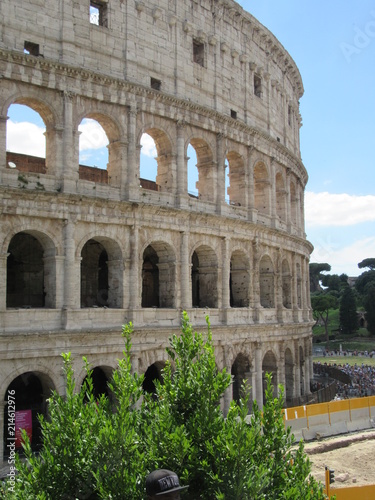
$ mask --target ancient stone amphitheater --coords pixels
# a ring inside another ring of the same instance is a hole
[[[146,374],[144,388],[150,391],[166,360],[165,347],[172,332],[178,332],[183,309],[198,329],[204,331],[206,314],[211,320],[218,369],[227,368],[234,380],[222,403],[225,412],[232,398],[238,398],[241,380],[248,379],[253,396],[262,406],[265,372],[272,372],[274,382],[286,385],[286,403],[300,401],[309,394],[312,369],[311,318],[308,282],[308,260],[312,249],[304,234],[304,190],[308,176],[300,158],[299,133],[301,122],[299,103],[304,88],[294,61],[273,34],[232,0],[83,0],[2,0],[0,4],[0,170],[1,216],[0,233],[0,453],[5,459],[9,395],[15,391],[16,410],[32,416],[33,445],[38,446],[37,412],[46,412],[46,400],[52,388],[64,393],[61,352],[72,351],[78,387],[84,378],[82,355],[87,356],[93,367],[96,391],[105,391],[107,380],[122,352],[121,324],[133,321],[133,369]],[[18,103],[37,111],[45,125],[45,159],[6,150],[8,109]],[[87,117],[100,123],[109,139],[107,170],[86,166],[79,161],[79,124]],[[154,181],[140,178],[141,138],[145,132],[154,140],[157,152],[157,174]],[[188,193],[188,145],[195,149],[198,179],[194,196]]]

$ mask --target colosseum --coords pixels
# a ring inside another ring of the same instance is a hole
[[[233,384],[222,400],[223,411],[239,396],[241,380],[248,379],[252,398],[263,404],[265,372],[272,372],[274,384],[284,384],[286,405],[303,401],[309,396],[312,371],[312,326],[307,267],[312,248],[304,233],[304,191],[308,176],[300,156],[299,131],[301,124],[299,101],[304,92],[301,77],[293,59],[271,32],[233,0],[83,0],[1,0],[0,7],[0,186],[1,197],[0,310],[0,457],[6,458],[8,396],[15,393],[17,414],[29,423],[35,449],[40,441],[36,414],[46,412],[46,401],[52,389],[65,393],[61,352],[72,352],[78,388],[85,377],[82,356],[87,356],[93,368],[95,389],[102,392],[122,352],[121,325],[132,320],[134,327],[132,355],[133,369],[145,375],[144,390],[152,390],[153,380],[161,376],[170,334],[179,332],[182,310],[186,310],[194,327],[204,332],[206,314],[210,318],[218,368],[232,372]],[[45,157],[36,157],[7,149],[8,110],[16,104],[35,111],[45,124]],[[86,165],[80,159],[80,125],[87,118],[101,125],[109,142],[106,169]],[[152,139],[156,150],[157,173],[153,179],[141,178],[141,138],[145,133]],[[192,169],[198,172],[193,194],[188,187]],[[194,151],[196,158],[192,166],[188,151]]]

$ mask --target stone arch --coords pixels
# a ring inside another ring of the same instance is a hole
[[[241,397],[244,397],[246,392],[243,391],[243,387],[244,381],[247,386],[250,375],[250,362],[248,357],[244,353],[239,353],[236,357],[232,365],[231,370],[231,374],[233,378],[232,385],[232,397],[234,401],[239,402]],[[246,389],[249,390],[249,387]]]
[[[142,307],[175,308],[176,268],[176,255],[172,246],[164,241],[153,241],[144,249],[142,259]]]
[[[95,182],[104,183],[119,187],[121,180],[121,152],[121,137],[123,134],[122,126],[111,116],[101,110],[90,110],[80,114],[76,128],[77,129],[84,119],[88,119],[96,121],[102,128],[107,136],[108,142],[107,148],[108,150],[108,158],[107,167],[105,171],[99,168],[91,167],[80,165],[79,170],[79,179],[92,180]]]
[[[250,303],[250,262],[248,256],[241,250],[235,250],[232,254],[230,264],[230,307],[249,307]]]
[[[6,157],[16,163],[18,171],[28,173],[32,172],[43,175],[47,173],[53,175],[55,171],[54,160],[56,147],[54,134],[49,133],[54,130],[57,120],[58,114],[54,108],[53,104],[48,102],[48,98],[41,100],[38,94],[28,89],[27,94],[19,93],[12,95],[6,102],[3,107],[4,116],[7,116],[10,106],[14,104],[19,104],[28,107],[37,113],[42,120],[46,129],[45,134],[45,154],[40,157],[33,156],[26,154],[8,152]]]
[[[277,365],[277,359],[275,355],[272,350],[268,350],[264,356],[262,363],[263,385],[263,402],[265,402],[265,393],[267,381],[265,376],[266,372],[271,374],[271,380],[273,387],[273,394],[275,398],[277,395],[278,374]]]
[[[238,152],[234,151],[229,151],[226,156],[228,162],[229,168],[229,186],[227,190],[229,197],[229,204],[237,206],[246,206],[246,194],[245,171],[245,163],[243,158]]]
[[[262,307],[267,308],[271,308],[275,307],[275,303],[274,268],[271,258],[267,255],[262,255],[264,256],[260,259],[259,268],[259,276],[260,298],[260,303]]]
[[[47,403],[51,393],[55,388],[53,381],[46,373],[37,370],[31,371],[23,372],[12,380],[7,387],[4,394],[4,418],[3,441],[3,459],[6,459],[9,454],[8,442],[8,407],[10,412],[14,409],[11,404],[12,400],[11,396],[14,396],[16,404],[16,448],[21,449],[21,445],[17,430],[18,424],[25,428],[31,440],[31,446],[34,452],[40,448],[42,442],[41,437],[41,429],[38,415],[47,416]],[[20,423],[17,422],[18,418]]]
[[[30,229],[26,229],[13,235],[10,241],[7,250],[8,255],[7,264],[7,282],[6,301],[7,307],[56,308],[56,248],[54,243],[49,236],[42,232]]]
[[[80,254],[81,260],[81,307],[98,307],[121,308],[123,301],[123,261],[121,249],[116,241],[104,236],[93,236],[80,245],[81,250]]]
[[[292,289],[291,276],[290,267],[287,259],[283,259],[282,264],[282,296],[283,306],[289,310],[292,306]]]
[[[287,194],[284,177],[281,172],[277,172],[275,180],[276,192],[276,214],[281,220],[286,221],[286,212]]]
[[[198,180],[196,184],[198,191],[198,198],[203,201],[211,202],[215,202],[216,198],[216,176],[217,178],[216,166],[213,155],[213,150],[207,142],[201,138],[193,137],[189,140],[191,145],[194,149],[197,157]]]
[[[148,134],[153,140],[155,144],[157,155],[155,159],[157,164],[156,186],[152,186],[152,181],[148,181],[145,183],[141,178],[141,184],[143,188],[166,192],[173,192],[174,186],[175,156],[172,144],[172,141],[168,133],[160,127],[156,127],[153,125],[147,125],[142,128],[142,132],[140,133],[138,143],[140,143],[141,137],[144,134]]]
[[[254,207],[260,213],[270,215],[270,200],[271,202],[270,193],[270,179],[268,170],[266,164],[262,161],[257,161],[254,167]]]
[[[193,307],[202,308],[218,308],[218,261],[217,256],[213,249],[209,246],[203,244],[197,247],[196,247],[191,256],[191,268],[192,290],[192,303]]]
[[[292,401],[294,394],[294,362],[292,352],[288,347],[285,351],[285,398],[287,403]]]

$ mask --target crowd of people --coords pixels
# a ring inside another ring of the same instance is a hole
[[[324,376],[328,377],[330,369],[328,368],[333,367],[348,375],[350,378],[350,383],[345,383],[336,379],[337,389],[337,394],[338,398],[345,398],[363,397],[375,395],[375,367],[364,364],[365,363],[351,365],[347,363],[334,363],[330,365],[318,362],[319,363],[314,363],[314,373],[320,377]],[[317,384],[324,386],[324,382],[314,382]]]

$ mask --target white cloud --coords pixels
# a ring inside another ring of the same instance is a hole
[[[97,150],[107,146],[109,142],[104,130],[98,122],[94,120],[90,119],[84,119],[79,126],[78,129],[81,133],[79,141],[79,150],[82,151],[93,149]]]
[[[340,274],[344,273],[350,276],[357,276],[363,272],[363,270],[358,268],[357,264],[366,258],[375,256],[375,237],[369,237],[354,242],[347,246],[339,249],[331,248],[327,255],[326,249],[323,249],[317,246],[311,256],[310,262],[328,262],[332,268],[330,272],[332,274]]]
[[[35,124],[28,122],[14,122],[11,120],[7,120],[7,150],[10,151],[40,157],[45,157],[45,135],[44,137],[45,128],[40,127]]]
[[[151,136],[147,134],[143,134],[140,142],[142,146],[141,153],[142,154],[149,157],[154,158],[157,156],[157,152],[156,148],[155,143]]]
[[[316,226],[348,226],[370,221],[375,221],[375,196],[370,195],[364,196],[350,195],[345,193],[341,194],[333,194],[326,192],[316,193],[310,192],[306,192],[305,199],[305,212],[306,224],[311,227]]]

